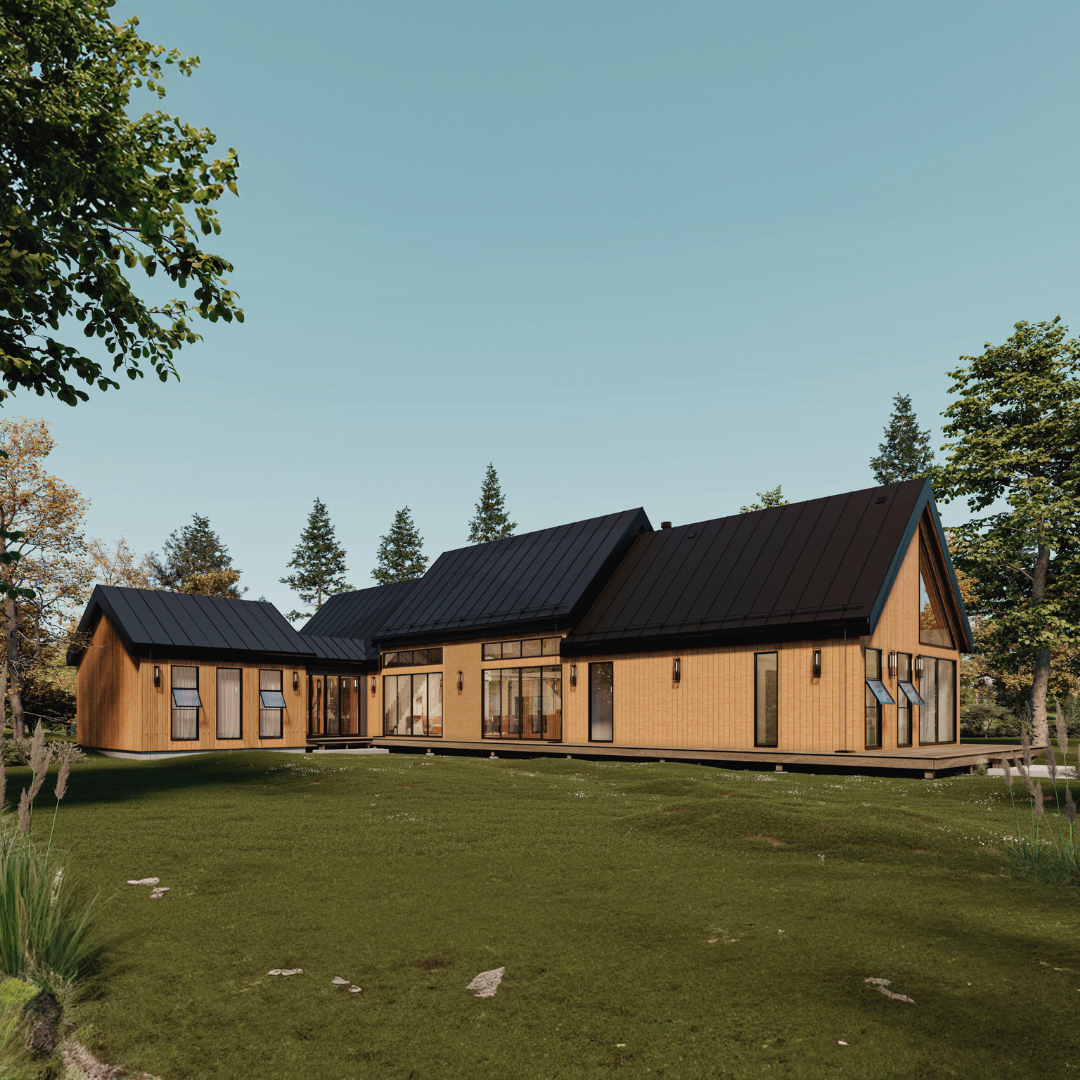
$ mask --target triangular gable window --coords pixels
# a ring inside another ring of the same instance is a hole
[[[925,549],[920,543],[920,596],[919,600],[920,622],[920,644],[948,648],[954,648],[953,639],[944,616],[944,609]]]

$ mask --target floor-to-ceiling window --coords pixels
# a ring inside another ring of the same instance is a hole
[[[919,711],[919,742],[925,744],[955,742],[956,676],[956,666],[955,661],[924,656],[920,658],[922,667],[919,690],[923,703]]]
[[[437,737],[442,735],[442,709],[443,703],[442,672],[383,676],[384,735],[396,735]]]
[[[560,666],[483,669],[482,736],[489,738],[516,738],[553,741],[561,740],[562,701],[562,670]]]
[[[882,747],[882,707],[887,704],[894,704],[893,700],[882,680],[882,655],[881,650],[866,648],[865,656],[865,749],[876,749]]]
[[[590,741],[599,742],[613,742],[613,666],[612,662],[589,663],[589,707]]]
[[[242,690],[242,669],[226,668],[218,668],[217,675],[216,710],[217,714],[217,739],[240,739],[242,735],[242,710],[241,706]]]
[[[913,736],[913,710],[924,702],[913,684],[912,655],[904,653],[897,653],[897,746],[912,746]]]
[[[755,654],[755,746],[766,747],[778,747],[778,654],[773,652]]]

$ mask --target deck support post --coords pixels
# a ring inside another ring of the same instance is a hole
[[[775,771],[778,773],[782,773],[784,771],[783,766],[782,764],[777,764],[775,767]]]
[[[935,778],[935,771],[931,770],[926,770],[928,771],[924,771],[924,779],[931,780]]]
[[[496,754],[494,751],[490,751],[490,758],[496,758]]]

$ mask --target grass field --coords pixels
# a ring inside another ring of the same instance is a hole
[[[995,846],[1016,828],[1001,779],[967,776],[937,781],[719,771],[704,766],[409,756],[290,756],[252,752],[147,763],[92,759],[75,768],[56,839],[102,899],[102,919],[114,938],[100,991],[80,1009],[84,1037],[103,1059],[168,1078],[545,1078],[642,1077],[1060,1078],[1080,1075],[1080,890],[1015,883]],[[500,966],[507,972],[495,998],[477,1001],[464,987],[477,972]],[[158,902],[124,880],[158,875],[171,890]],[[883,977],[916,1004],[887,999],[864,981]],[[335,975],[364,987],[356,997],[330,983]],[[292,979],[266,976],[275,966],[304,968]]]

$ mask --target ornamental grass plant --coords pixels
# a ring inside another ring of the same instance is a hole
[[[1003,759],[1004,777],[1011,800],[1017,834],[1006,847],[1006,855],[1015,876],[1034,879],[1050,885],[1080,884],[1080,857],[1075,836],[1076,804],[1071,788],[1067,762],[1068,746],[1068,726],[1061,704],[1057,704],[1055,730],[1064,772],[1065,788],[1063,798],[1058,783],[1059,767],[1052,742],[1046,749],[1049,778],[1053,786],[1054,814],[1049,816],[1041,780],[1033,780],[1030,774],[1032,760],[1030,743],[1026,729],[1021,729],[1021,757],[1016,761],[1021,780],[1030,795],[1029,820],[1021,827],[1014,790],[1014,776],[1007,757]]]

